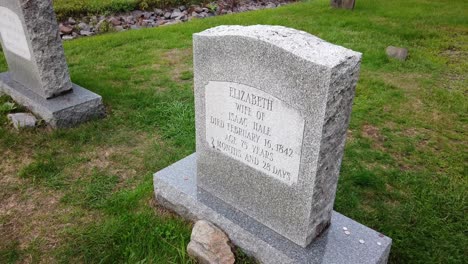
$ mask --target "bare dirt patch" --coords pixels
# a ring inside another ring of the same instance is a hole
[[[187,63],[191,60],[192,54],[192,49],[172,49],[163,53],[162,58],[166,64],[170,67],[171,74],[171,78],[175,81],[180,82],[182,79],[182,74],[185,72],[192,71],[191,63]]]
[[[55,263],[53,252],[62,245],[66,228],[92,222],[100,218],[99,213],[94,211],[88,211],[84,214],[80,208],[61,203],[66,190],[52,188],[33,182],[28,178],[22,178],[18,176],[20,170],[33,162],[33,153],[25,149],[16,149],[12,150],[6,149],[0,163],[0,251],[7,252],[19,252],[19,263]],[[148,144],[148,135],[142,134],[135,136],[128,140],[122,140],[121,144],[102,145],[81,154],[83,159],[76,163],[68,164],[61,173],[67,175],[66,183],[80,178],[90,177],[93,169],[98,169],[119,177],[119,184],[115,189],[127,188],[129,180],[136,178],[139,172],[144,171],[144,153],[151,144]]]
[[[413,91],[421,89],[420,81],[427,79],[432,79],[432,75],[428,74],[416,73],[407,73],[403,74],[399,73],[381,73],[380,72],[379,77],[387,83],[395,87],[398,87],[403,89],[407,91]]]
[[[49,191],[37,186],[33,186],[7,194],[0,204],[0,217],[2,221],[0,228],[0,249],[6,250],[11,247],[12,243],[16,244],[17,249],[22,252],[21,263],[29,263],[38,258],[40,263],[49,263],[52,257],[47,255],[35,256],[35,252],[49,252],[55,248],[59,244],[60,236],[60,231],[68,224],[60,220],[68,213],[69,210],[60,206],[60,192],[54,191]],[[20,184],[27,186],[31,184],[26,180],[20,180]]]
[[[143,162],[145,149],[148,147],[148,136],[145,134],[134,136],[131,143],[122,145],[112,145],[100,146],[92,150],[88,150],[86,153],[82,154],[82,158],[86,160],[76,168],[68,168],[68,172],[71,174],[73,179],[84,178],[92,174],[94,170],[104,171],[111,175],[119,176],[119,183],[122,184],[138,176],[138,172],[145,171],[142,166]]]
[[[59,206],[59,201],[61,196],[60,192],[45,189],[39,186],[33,185],[29,179],[22,179],[18,177],[18,173],[23,167],[28,165],[32,160],[30,152],[18,150],[17,152],[6,150],[0,164],[0,196],[1,200],[0,207],[0,250],[6,251],[13,250],[12,247],[19,251],[23,252],[21,263],[29,263],[36,260],[38,256],[33,256],[34,249],[40,252],[50,252],[58,243],[59,230],[63,228],[64,224],[59,222],[60,216],[66,214],[66,210]],[[42,256],[40,262],[45,263],[50,262],[50,256]]]
[[[20,169],[31,162],[31,157],[27,151],[22,152],[21,156],[12,151],[8,149],[2,153],[2,159],[0,165],[0,184],[10,181],[17,182],[17,177],[10,177],[13,175],[17,175]]]
[[[384,149],[383,145],[384,141],[384,137],[382,136],[378,127],[371,125],[367,124],[363,126],[362,131],[362,136],[372,141],[373,145],[376,149],[382,150]]]

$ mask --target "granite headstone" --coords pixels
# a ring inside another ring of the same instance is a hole
[[[220,26],[194,35],[194,60],[196,123],[196,166],[194,157],[190,157],[154,175],[155,189],[157,200],[186,217],[205,218],[222,227],[231,236],[237,232],[250,237],[247,242],[236,236],[235,242],[249,252],[262,240],[276,249],[268,249],[270,253],[287,255],[286,259],[301,263],[320,263],[325,257],[319,249],[323,239],[331,239],[337,246],[344,237],[337,240],[333,233],[342,234],[339,226],[343,216],[332,212],[340,168],[355,89],[359,73],[361,54],[326,42],[305,32],[278,26],[258,26],[245,27],[239,26]],[[382,235],[381,245],[365,263],[385,263],[392,241]],[[363,227],[361,231],[372,235],[365,237],[378,237],[377,232]],[[256,255],[265,261],[274,257],[263,257]]]
[[[7,73],[0,74],[0,90],[9,95],[20,104],[28,108],[54,127],[72,126],[92,118],[105,115],[101,97],[72,83],[70,78],[56,19],[51,0],[0,0],[0,38],[3,50],[9,69]]]
[[[306,33],[280,27],[251,26],[247,27],[220,27],[202,32],[194,35],[194,51],[198,176],[198,186],[298,244],[305,247],[329,225],[355,89],[359,73],[361,54],[323,41]]]

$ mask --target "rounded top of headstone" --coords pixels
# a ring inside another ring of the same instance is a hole
[[[232,36],[236,36],[250,38],[262,41],[274,45],[294,54],[299,57],[317,64],[329,67],[333,67],[340,64],[344,61],[354,57],[359,60],[363,54],[340,46],[332,44],[321,39],[306,32],[293,29],[281,26],[257,25],[251,26],[218,26],[195,34],[195,36],[211,37]]]

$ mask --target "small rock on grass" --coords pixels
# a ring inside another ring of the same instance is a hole
[[[404,61],[407,59],[408,55],[408,50],[405,48],[390,46],[386,48],[386,53],[388,57],[394,58],[399,60]]]
[[[194,226],[192,231],[191,240],[187,248],[188,254],[195,259],[201,264],[233,264],[235,261],[235,257],[229,244],[229,239],[224,232],[210,222],[203,220],[199,220]]]
[[[7,117],[11,122],[16,129],[27,128],[32,128],[36,126],[37,121],[36,117],[31,114],[27,113],[16,113],[12,114],[8,114]]]

